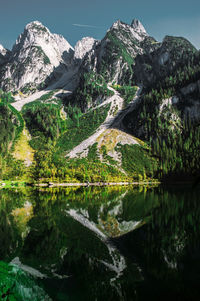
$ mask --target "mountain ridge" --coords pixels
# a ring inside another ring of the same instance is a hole
[[[1,86],[6,90],[23,88],[28,85],[35,87],[43,82],[53,71],[53,70],[61,65],[66,69],[71,63],[71,61],[74,51],[72,47],[61,35],[51,34],[49,30],[38,21],[34,21],[26,25],[23,33],[18,38],[12,49],[8,63],[3,66],[1,73]]]
[[[37,21],[29,23],[17,41],[11,53],[1,48],[0,83],[2,88],[10,93],[0,92],[0,114],[5,114],[9,135],[6,136],[6,124],[2,119],[2,133],[0,137],[1,158],[6,158],[5,165],[0,165],[1,174],[7,177],[14,172],[12,166],[19,165],[15,170],[19,173],[24,162],[15,161],[12,157],[16,142],[22,134],[23,129],[30,134],[29,144],[34,151],[34,159],[27,171],[34,180],[52,179],[62,181],[127,181],[150,179],[162,179],[172,175],[195,175],[200,170],[198,150],[200,130],[199,126],[200,114],[200,53],[189,41],[181,37],[166,36],[161,43],[149,36],[139,20],[134,19],[130,25],[118,20],[108,30],[102,40],[98,41],[90,37],[78,41],[74,50],[62,36],[51,34],[47,28]],[[25,64],[30,55],[30,61]]]

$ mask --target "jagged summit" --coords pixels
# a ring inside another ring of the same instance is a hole
[[[36,21],[32,21],[25,26],[25,30],[26,28],[27,30],[32,28],[33,30],[35,28],[36,30],[37,26],[39,27],[46,28],[48,31],[48,28],[43,25],[40,21],[34,20]]]
[[[31,43],[34,40],[39,36],[49,35],[51,34],[48,28],[44,26],[41,22],[37,21],[33,21],[29,23],[25,26],[23,33],[21,33],[17,39],[15,45],[13,46],[14,52],[15,50],[15,46],[22,42],[27,41]]]
[[[10,51],[9,50],[5,48],[0,44],[0,65],[3,64],[8,61],[9,55],[10,55]]]
[[[141,34],[143,34],[147,35],[147,33],[144,27],[141,22],[137,19],[133,19],[132,24],[131,22],[131,27],[136,31]]]
[[[1,87],[6,90],[11,90],[20,89],[28,85],[32,87],[38,86],[46,80],[50,75],[53,76],[54,69],[56,69],[57,74],[64,72],[71,66],[72,58],[73,60],[74,49],[62,35],[54,34],[50,32],[48,28],[38,21],[34,21],[27,24],[22,34],[20,34],[12,49],[11,58],[1,74]]]
[[[113,24],[107,32],[113,31],[124,32],[126,36],[126,33],[131,37],[135,39],[140,42],[144,40],[147,35],[148,37],[148,35],[144,27],[139,20],[135,19],[134,18],[131,24],[131,25],[125,23],[120,20],[118,20],[115,22]]]
[[[108,32],[114,30],[119,30],[123,29],[121,30],[125,29],[130,30],[131,28],[132,27],[128,24],[124,22],[119,19],[113,23],[111,27],[106,31]]]
[[[119,19],[116,21],[115,21],[111,27],[111,29],[114,28],[119,28],[121,25],[126,24],[124,23]]]
[[[58,43],[59,49],[61,45],[61,47],[63,51],[69,51],[70,49],[73,50],[73,48],[65,39],[62,35],[56,34],[51,33],[48,28],[38,21],[35,21],[28,23],[25,27],[24,31],[18,38],[14,46],[13,47],[13,51],[16,51],[16,49],[20,43],[20,47],[27,47],[31,44],[36,44],[40,45],[41,43],[43,44]]]
[[[91,37],[85,37],[83,38],[79,41],[76,43],[75,48],[74,59],[78,59],[79,60],[83,59],[86,54],[87,53],[92,50],[92,49],[94,45],[94,44],[98,41]]]
[[[6,54],[6,50],[0,43],[0,54],[5,55]]]

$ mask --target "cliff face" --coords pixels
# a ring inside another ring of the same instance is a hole
[[[27,86],[31,87],[35,87],[45,81],[49,75],[53,74],[53,70],[62,66],[63,72],[71,65],[74,51],[70,44],[61,35],[53,34],[44,26],[40,22],[37,21],[30,23],[26,26],[24,31],[18,38],[10,54],[8,62],[3,65],[1,69],[1,77],[0,81],[1,87],[5,90],[15,90],[23,88]]]
[[[8,61],[10,55],[10,51],[6,49],[0,44],[0,66],[4,64]]]
[[[149,37],[141,23],[137,20],[133,20],[131,25],[126,24],[118,20],[111,27],[107,32],[104,38],[95,45],[89,53],[88,53],[83,61],[81,68],[83,73],[93,71],[105,77],[106,81],[118,83],[128,82],[130,78],[133,71],[132,65],[134,64],[134,60],[137,55],[141,55],[145,52],[144,48],[146,44],[149,44],[149,42],[152,38]]]

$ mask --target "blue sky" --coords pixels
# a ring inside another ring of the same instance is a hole
[[[200,0],[165,0],[167,1],[158,0],[67,0],[0,0],[0,42],[4,47],[11,48],[19,34],[22,32],[26,24],[32,21],[36,20],[40,21],[49,28],[51,32],[62,34],[69,42],[73,47],[79,39],[85,36],[91,36],[100,40],[105,34],[107,29],[118,19],[127,23],[131,22],[133,18],[138,18],[143,24],[150,35],[161,41],[165,35],[183,36],[187,38],[199,49],[200,47]],[[85,27],[73,25],[74,24],[90,25],[92,27]]]

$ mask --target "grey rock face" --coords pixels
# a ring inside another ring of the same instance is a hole
[[[97,42],[98,41],[91,37],[84,37],[83,39],[77,42],[75,46],[74,59],[80,62],[85,56],[87,53],[91,51]]]
[[[5,56],[7,54],[7,50],[0,44],[0,55]]]
[[[0,44],[0,65],[1,65],[7,62],[9,58],[10,52],[10,51],[6,49]]]
[[[71,64],[74,51],[70,44],[60,35],[50,33],[50,31],[37,20],[26,25],[23,33],[19,37],[13,47],[10,57],[9,62],[2,68],[0,76],[0,86],[6,90],[14,90],[22,88],[28,85],[31,86],[35,86],[39,85],[47,79],[56,69],[64,66],[64,69],[68,68]]]
[[[161,54],[159,58],[159,64],[161,65],[165,65],[168,61],[170,57],[169,53],[167,52],[165,52]]]
[[[37,21],[32,22],[26,25],[24,31],[17,40],[9,56],[5,57],[6,50],[0,48],[0,64],[3,64],[0,73],[0,87],[8,91],[41,86],[41,83],[49,84],[60,79],[66,73],[80,66],[77,76],[78,79],[82,73],[93,71],[105,76],[105,80],[112,81],[119,83],[125,78],[129,78],[131,71],[131,65],[138,54],[142,55],[147,44],[151,46],[151,42],[145,42],[150,38],[139,20],[134,19],[131,25],[126,24],[118,20],[113,24],[102,41],[98,41],[90,37],[84,38],[76,43],[75,51],[71,46],[61,35],[53,34],[41,23]]]
[[[184,87],[181,89],[181,93],[186,96],[187,95],[194,92],[194,91],[198,89],[198,84],[196,83],[192,83],[188,85],[189,86]]]
[[[92,71],[103,75],[106,81],[111,81],[121,85],[123,80],[128,81],[131,75],[131,66],[134,62],[134,58],[138,55],[142,55],[144,52],[144,46],[149,43],[144,41],[149,37],[144,28],[140,22],[136,20],[130,25],[118,20],[111,27],[107,32],[104,38],[100,41],[95,43],[91,49],[86,55],[83,60],[81,67],[81,73]]]
[[[147,33],[144,27],[141,22],[137,19],[133,19],[132,24],[131,22],[131,27],[136,31],[142,35],[147,35]]]
[[[119,20],[115,22],[112,26],[108,31],[108,32],[111,31],[116,30],[120,36],[118,36],[120,40],[127,40],[128,37],[133,40],[139,41],[140,42],[144,40],[147,35],[148,37],[148,35],[142,24],[138,20],[134,19],[136,21],[133,21],[131,25],[129,25]],[[123,33],[123,37],[122,35]]]

